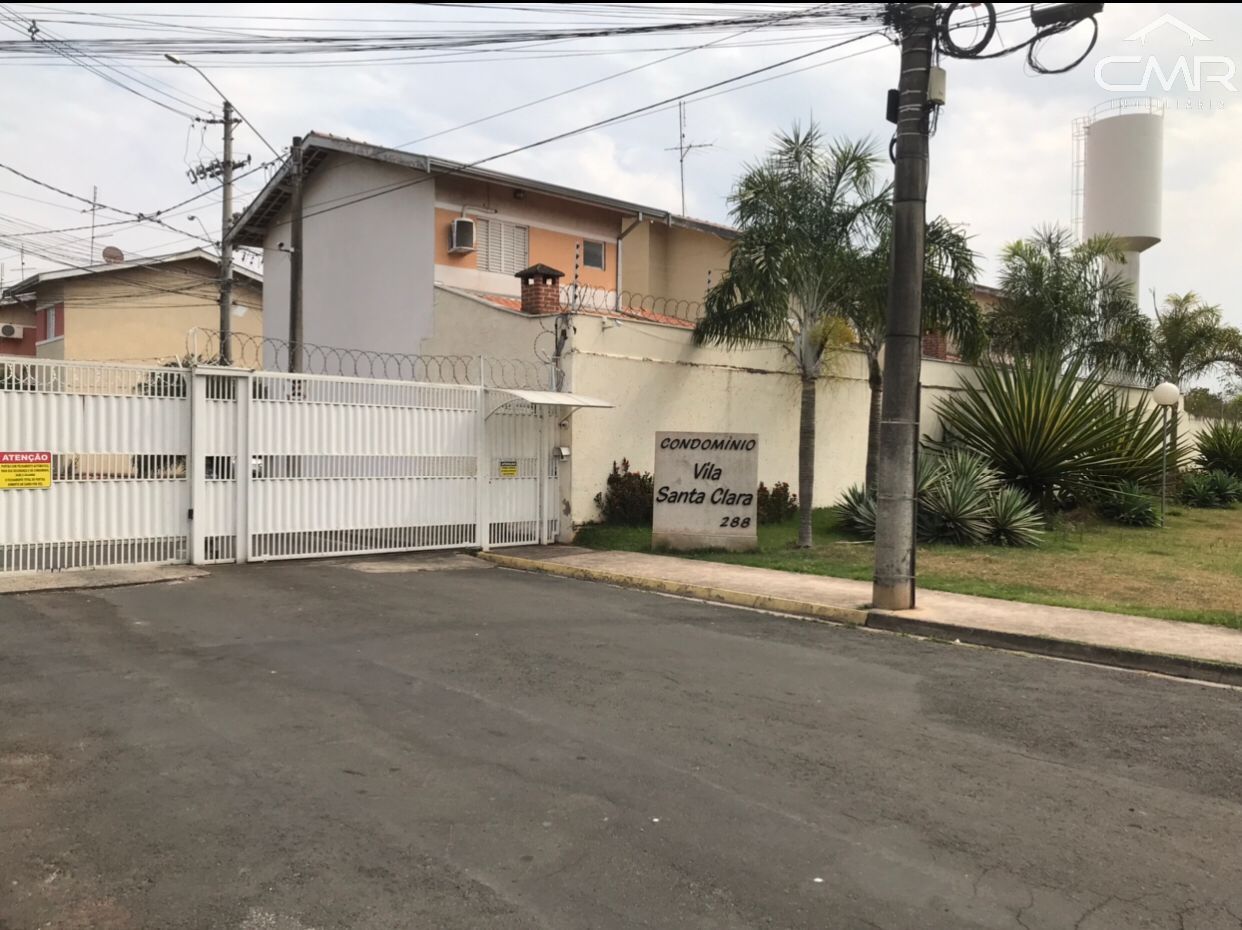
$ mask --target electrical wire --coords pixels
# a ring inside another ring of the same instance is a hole
[[[780,21],[780,16],[770,21],[754,25],[725,37],[679,51],[661,58],[606,75],[588,82],[571,87],[546,96],[481,117],[399,144],[395,148],[402,149],[421,142],[436,138],[542,104],[574,93],[675,59],[695,51],[701,51],[761,28],[766,28]],[[817,9],[827,4],[821,4],[811,9]]]
[[[145,93],[121,79],[127,77],[132,81],[192,109],[208,112],[203,108],[161,89],[150,82],[124,72],[80,50],[76,45],[40,28],[36,22],[23,16],[5,4],[0,4],[0,9],[12,19],[0,20],[4,25],[20,34],[26,34],[31,42],[41,49],[46,48],[76,64],[114,85],[161,107],[189,119],[195,119],[194,114],[178,108]],[[47,35],[48,39],[40,40],[36,37],[41,34]],[[24,23],[27,27],[23,30],[17,23]],[[0,47],[14,43],[0,42]]]
[[[834,50],[872,36],[883,35],[878,31],[874,31],[739,74],[606,118],[455,167],[451,169],[406,181],[390,184],[323,202],[322,208],[305,212],[303,219],[321,215],[400,190],[418,185],[434,178],[456,174],[493,161],[637,117],[685,99],[693,97],[828,51]]]

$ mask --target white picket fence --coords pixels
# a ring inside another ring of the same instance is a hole
[[[559,530],[560,490],[552,444],[556,408],[534,407],[501,391],[476,385],[436,384],[208,368],[191,370],[41,361],[0,362],[0,451],[51,452],[53,477],[51,488],[0,489],[0,571],[31,571],[152,563],[254,561],[462,547],[483,548],[554,541]]]

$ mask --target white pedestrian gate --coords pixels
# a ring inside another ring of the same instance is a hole
[[[554,541],[559,531],[560,491],[553,440],[568,403],[546,392],[509,392],[473,385],[418,383],[212,368],[182,369],[38,361],[0,362],[0,452],[51,453],[51,487],[5,488],[0,474],[0,571],[47,570],[147,563],[252,561],[444,548],[503,546]]]

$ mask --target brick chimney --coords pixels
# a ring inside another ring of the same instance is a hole
[[[521,312],[534,315],[555,314],[560,312],[560,280],[565,273],[539,262],[515,274],[521,281]]]
[[[947,360],[948,356],[947,336],[943,333],[929,330],[924,332],[922,339],[922,353],[924,357],[942,360]]]

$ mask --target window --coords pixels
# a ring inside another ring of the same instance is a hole
[[[583,263],[585,267],[603,270],[605,267],[606,248],[603,242],[584,240],[583,245]]]
[[[527,227],[492,219],[477,221],[476,248],[478,270],[507,274],[513,274],[529,266],[529,231]]]
[[[56,337],[56,307],[53,305],[47,309],[46,336],[47,339],[52,339]]]

